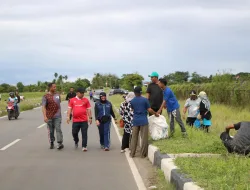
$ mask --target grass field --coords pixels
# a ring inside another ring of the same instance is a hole
[[[23,111],[33,109],[35,107],[40,106],[42,100],[42,96],[46,93],[42,92],[29,92],[25,93],[20,93],[20,95],[25,97],[25,100],[21,101],[20,105],[19,103],[20,109],[20,111]],[[5,94],[2,94],[2,100],[0,102],[0,116],[6,115],[7,114],[6,110],[6,106],[7,104],[5,100],[7,100],[9,96],[6,92]],[[65,99],[65,95],[63,95],[61,97],[63,101]]]
[[[175,125],[176,131],[174,138],[155,141],[153,141],[152,144],[158,147],[162,153],[227,153],[219,138],[220,133],[224,131],[226,125],[237,122],[242,121],[250,121],[250,113],[246,110],[242,110],[222,105],[215,104],[211,106],[211,111],[213,116],[212,121],[212,127],[210,127],[210,131],[208,134],[200,130],[186,126],[188,134],[188,138],[182,138],[180,128],[177,124]],[[120,103],[123,101],[121,96],[117,95],[109,97],[111,102],[112,102],[114,106],[119,107]],[[168,119],[166,116],[166,111],[164,111],[163,114],[166,118],[168,123]],[[184,105],[184,101],[179,101],[180,105]],[[235,133],[233,131],[232,135]]]
[[[213,104],[211,107],[211,111],[213,116],[212,121],[212,126],[209,133],[208,133],[192,128],[186,126],[188,134],[188,138],[182,138],[180,127],[176,124],[176,132],[174,138],[155,141],[151,141],[151,143],[159,148],[162,153],[215,153],[222,154],[222,157],[210,158],[177,158],[175,161],[176,165],[180,168],[182,173],[184,173],[189,177],[190,177],[202,187],[209,190],[246,190],[250,189],[250,159],[242,156],[232,155],[227,153],[226,150],[219,137],[221,132],[224,131],[226,125],[242,121],[250,121],[250,116],[249,111],[218,104]],[[111,96],[109,99],[117,108],[123,100],[121,96]],[[179,102],[181,106],[185,105],[183,100]],[[164,111],[162,115],[166,116],[166,111]],[[232,131],[231,135],[235,135],[235,131]],[[169,123],[167,116],[166,118],[168,123]]]
[[[228,155],[218,158],[178,158],[174,161],[178,167],[181,168],[181,172],[187,174],[187,177],[191,177],[194,181],[198,182],[198,186],[199,185],[207,190],[250,190],[250,159],[248,158],[235,155],[226,156]]]

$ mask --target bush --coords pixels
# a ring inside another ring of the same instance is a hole
[[[250,101],[249,103],[250,95],[250,82],[237,83],[227,82],[220,82],[216,83],[215,82],[211,83],[199,84],[188,83],[184,84],[172,85],[170,87],[173,91],[179,100],[180,99],[185,99],[188,97],[191,90],[196,90],[197,94],[201,91],[205,91],[207,94],[209,98],[212,103],[217,103],[222,104],[239,107],[246,108],[250,108]]]

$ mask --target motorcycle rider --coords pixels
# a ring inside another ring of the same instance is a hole
[[[9,95],[10,97],[8,99],[8,103],[11,102],[15,105],[14,106],[15,111],[18,111],[17,105],[18,101],[17,96],[16,98],[14,92],[10,92]]]

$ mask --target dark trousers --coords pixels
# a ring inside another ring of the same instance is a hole
[[[108,122],[106,123],[101,123],[98,128],[99,129],[100,143],[102,145],[106,148],[109,148],[110,146],[110,124],[112,123]]]
[[[131,135],[132,134],[128,133],[124,130],[122,141],[122,144],[121,149],[124,150],[124,149],[129,148],[130,141]]]
[[[197,118],[195,117],[188,117],[186,120],[186,124],[193,127],[194,123]]]
[[[78,134],[81,129],[82,137],[82,147],[87,147],[87,142],[88,134],[87,136],[88,128],[88,122],[74,122],[72,126],[72,133],[74,140],[76,144],[79,142]]]

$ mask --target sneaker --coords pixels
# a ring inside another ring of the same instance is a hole
[[[57,147],[58,150],[60,150],[64,148],[64,145],[60,143],[59,143]]]
[[[101,145],[100,148],[103,149],[105,148],[104,145]]]
[[[54,143],[51,143],[50,145],[50,149],[54,149]]]
[[[109,148],[105,147],[104,151],[109,151]]]
[[[182,137],[185,138],[188,136],[187,132],[182,132]]]
[[[169,137],[167,138],[172,138],[173,137],[175,132],[173,131],[171,131]]]
[[[86,152],[87,150],[86,146],[85,148],[84,146],[82,149],[83,152]]]
[[[77,150],[78,147],[78,143],[75,143],[75,147]]]
[[[122,153],[123,153],[126,151],[124,150],[119,151]]]

